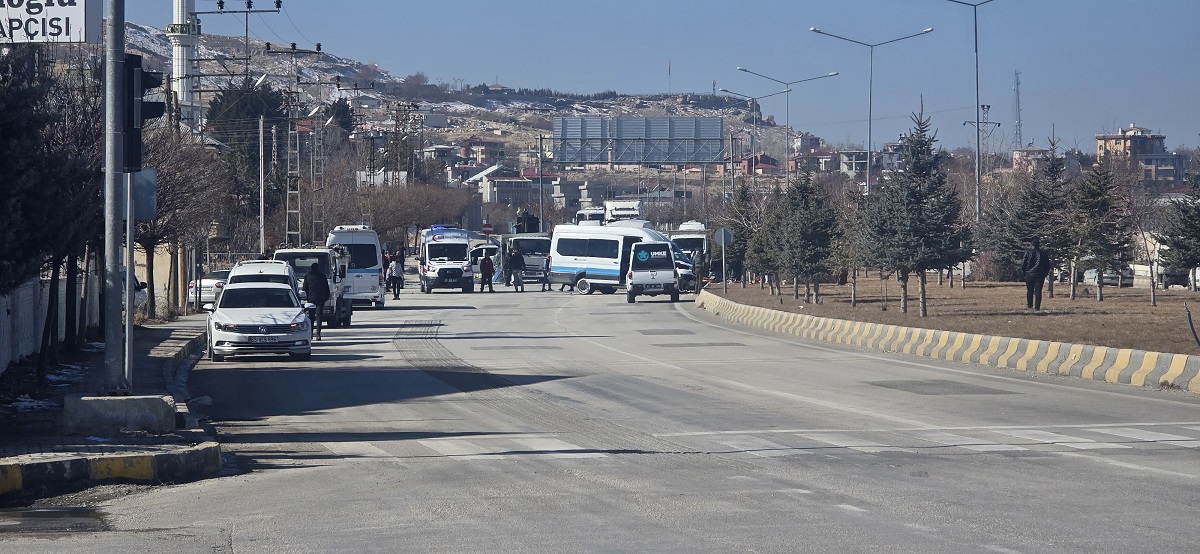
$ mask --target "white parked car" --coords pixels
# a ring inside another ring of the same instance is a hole
[[[220,270],[207,273],[199,281],[200,286],[199,301],[201,305],[215,302],[216,298],[220,291],[226,285],[226,280],[230,272],[229,270]],[[193,280],[188,283],[188,293],[187,298],[188,302],[196,302],[196,281]]]
[[[1107,271],[1103,273],[1102,281],[1104,286],[1115,286],[1132,287],[1134,279],[1133,271],[1129,268],[1125,268],[1119,274],[1115,271]],[[1084,271],[1083,278],[1083,283],[1090,284],[1098,284],[1096,276],[1097,274],[1097,269],[1089,269]]]
[[[295,291],[288,285],[279,283],[247,282],[226,285],[216,303],[204,305],[204,310],[208,312],[208,343],[209,359],[215,362],[223,361],[227,356],[254,354],[285,354],[304,360],[311,358],[312,326],[307,311],[317,309],[313,303],[301,303]]]

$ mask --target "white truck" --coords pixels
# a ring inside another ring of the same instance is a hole
[[[579,225],[603,225],[605,217],[605,208],[601,207],[588,207],[576,211],[575,223]]]
[[[642,219],[641,204],[641,200],[608,200],[604,202],[605,215],[604,220],[606,224],[619,220],[638,219]]]
[[[699,284],[708,273],[711,248],[710,239],[706,226],[701,222],[692,220],[681,223],[677,229],[668,231],[668,235],[671,239],[687,256],[687,261],[692,267],[693,276],[695,280],[690,284],[694,286]]]
[[[420,282],[420,290],[425,293],[430,293],[436,288],[456,288],[465,293],[472,293],[474,285],[474,273],[470,256],[471,236],[469,232],[463,229],[436,226],[421,230],[419,237],[418,256],[418,274]]]
[[[503,253],[502,260],[507,274],[509,255],[514,247],[520,250],[525,266],[522,276],[524,284],[540,284],[547,283],[546,279],[545,262],[550,251],[551,239],[549,233],[521,233],[517,234],[504,235],[502,239]]]
[[[344,247],[316,246],[308,246],[296,248],[283,248],[275,251],[273,259],[285,261],[291,266],[297,278],[299,288],[303,292],[303,284],[312,264],[316,263],[323,273],[327,276],[330,293],[330,299],[320,308],[322,317],[328,327],[348,326],[351,324],[353,309],[351,300],[345,297],[344,291],[347,269],[350,257],[348,251]],[[300,296],[301,300],[307,300],[301,291]]]

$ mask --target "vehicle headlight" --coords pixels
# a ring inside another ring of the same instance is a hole
[[[305,312],[300,312],[292,321],[290,327],[292,331],[303,331],[308,330],[310,324],[310,320]]]
[[[218,331],[232,332],[236,330],[236,325],[229,323],[223,323],[219,321],[214,321],[214,329]]]

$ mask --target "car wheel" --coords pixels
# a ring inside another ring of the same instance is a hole
[[[599,292],[604,295],[613,294],[616,292],[616,289],[612,287],[602,287],[604,288],[599,288]]]
[[[627,292],[627,303],[635,303],[636,294],[632,292]]]
[[[473,285],[466,285],[462,286],[461,291],[464,293],[469,293],[473,292]]]
[[[311,352],[307,353],[299,354],[289,354],[293,358],[302,361],[307,361],[311,360]]]
[[[591,283],[585,278],[581,278],[576,282],[575,286],[577,291],[581,294],[592,294],[595,290]]]
[[[329,328],[337,328],[340,324],[342,311],[344,307],[340,299],[339,300],[335,300],[334,309],[330,317],[325,321],[325,325]]]
[[[223,355],[213,353],[212,354],[210,350],[210,360],[213,362],[224,362],[225,360],[225,356]]]
[[[347,305],[343,317],[342,315],[341,325],[345,327],[349,327],[351,325],[353,309],[352,310],[352,305]]]
[[[670,297],[672,302],[678,302],[679,300],[679,293],[678,291],[674,291],[670,293]]]

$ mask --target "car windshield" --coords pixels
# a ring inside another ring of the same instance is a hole
[[[511,246],[519,249],[524,255],[545,255],[549,254],[551,242],[550,238],[530,238],[526,239],[514,239]]]
[[[331,275],[327,257],[315,254],[287,253],[276,254],[276,259],[287,261],[292,267],[297,276],[301,278],[309,272],[312,264],[317,263],[322,273],[327,276]]]
[[[379,257],[379,248],[375,243],[369,244],[344,244],[350,254],[350,258],[349,269],[368,269],[383,264]]]
[[[631,268],[637,270],[648,269],[652,270],[665,269],[674,269],[673,257],[668,246],[663,244],[639,246],[634,249],[631,261]]]
[[[427,248],[429,261],[467,261],[468,248],[466,244],[443,244],[436,243],[429,244]]]
[[[673,240],[682,250],[692,252],[702,251],[705,239],[698,237],[692,237],[690,238],[674,238]]]
[[[229,284],[249,282],[270,282],[291,285],[291,280],[287,275],[275,274],[248,274],[244,275],[236,275],[229,280]]]
[[[221,294],[219,308],[223,309],[238,308],[299,308],[299,301],[291,289],[268,288],[234,288],[227,289]]]

